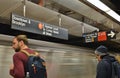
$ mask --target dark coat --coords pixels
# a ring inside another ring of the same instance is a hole
[[[112,64],[111,64],[114,60],[115,62],[115,58],[111,56],[107,55],[103,57],[101,61],[100,60],[97,66],[97,73],[96,78],[111,78],[112,74]]]
[[[120,63],[118,61],[114,61],[116,62],[113,62],[113,67],[112,71],[113,69],[113,75],[112,73],[113,77],[111,78],[120,78]]]

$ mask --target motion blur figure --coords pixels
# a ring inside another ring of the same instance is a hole
[[[120,78],[120,55],[118,53],[115,57],[116,61],[113,63],[113,67],[115,67],[111,70],[113,70],[113,78]]]
[[[107,47],[106,47],[102,45],[98,47],[95,51],[96,58],[97,58],[99,62],[97,66],[97,73],[96,78],[112,78],[112,65],[111,67],[112,64],[111,63],[115,61],[115,58],[114,57],[109,55]]]

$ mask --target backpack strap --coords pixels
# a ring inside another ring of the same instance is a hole
[[[39,56],[39,53],[37,52],[34,53],[36,54],[31,54],[27,51],[25,50],[21,50],[21,52],[22,52],[28,56]]]

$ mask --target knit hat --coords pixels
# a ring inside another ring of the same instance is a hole
[[[108,54],[108,50],[107,47],[106,47],[102,45],[100,46],[95,50],[95,54],[102,55],[107,55]]]

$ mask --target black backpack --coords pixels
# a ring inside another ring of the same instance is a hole
[[[40,56],[39,57],[37,52],[34,53],[36,54],[28,54],[30,53],[25,50],[20,51],[24,53],[28,56],[28,61],[26,67],[27,68],[26,71],[26,78],[47,78],[46,67],[45,62]]]

